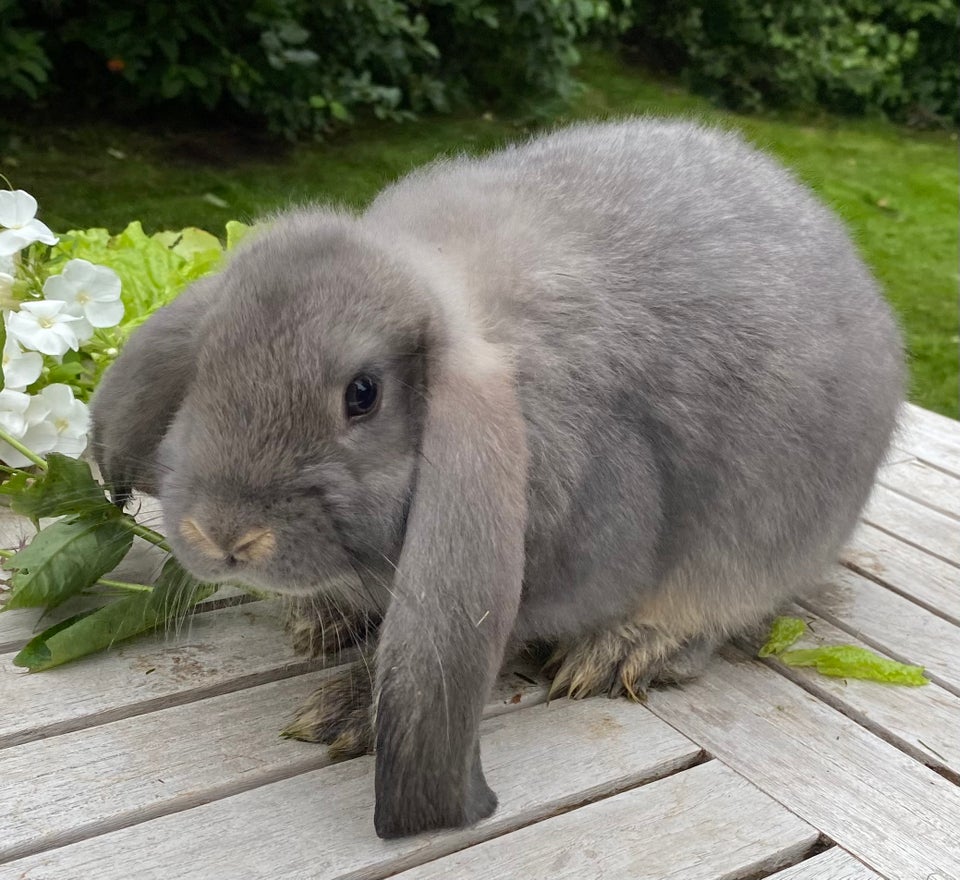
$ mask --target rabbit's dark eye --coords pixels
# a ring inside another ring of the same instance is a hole
[[[360,374],[352,379],[347,386],[345,393],[346,410],[348,418],[354,419],[372,414],[376,409],[380,401],[380,384],[375,378],[365,374]]]

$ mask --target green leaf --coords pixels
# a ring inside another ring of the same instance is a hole
[[[72,616],[48,628],[29,641],[14,658],[12,662],[16,666],[30,669],[41,668],[51,659],[51,654],[47,646],[47,642],[51,637],[75,624],[82,619],[94,613],[96,609],[92,609]]]
[[[101,513],[106,516],[113,514],[116,510],[106,497],[103,488],[93,477],[88,463],[52,452],[47,458],[48,469],[29,481],[21,481],[1,491],[12,496],[10,505],[13,511],[36,521],[41,518],[77,514]]]
[[[780,617],[774,620],[767,641],[758,653],[759,658],[780,654],[796,642],[807,631],[807,625],[802,619],[794,617]]]
[[[223,253],[223,248],[219,240],[211,234],[201,229],[190,227],[183,230],[179,240],[172,250],[175,254],[183,259],[184,263],[180,268],[178,273],[181,278],[190,281],[196,280],[212,271],[220,263]]]
[[[214,593],[218,586],[196,581],[181,568],[175,560],[170,559],[165,565],[155,586],[150,592],[136,593],[56,625],[37,636],[14,658],[14,664],[32,671],[41,671],[110,647],[117,642],[159,627],[169,621],[183,617],[193,605]]]
[[[915,686],[921,686],[929,683],[922,667],[904,664],[878,655],[866,649],[849,645],[838,645],[806,650],[788,651],[778,658],[786,665],[796,667],[814,667],[822,674],[833,677],[850,678]]]
[[[5,565],[16,572],[11,580],[12,591],[4,609],[31,607],[54,607],[73,595],[93,585],[98,579],[117,566],[130,548],[134,534],[122,524],[117,516],[105,519],[101,516],[85,516],[56,522],[40,531],[26,548],[16,553]]]
[[[227,243],[226,248],[229,251],[236,247],[252,230],[252,226],[236,221],[228,221],[225,226]]]

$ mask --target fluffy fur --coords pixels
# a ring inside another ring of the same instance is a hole
[[[361,216],[317,208],[279,216],[211,278],[144,324],[107,375],[93,403],[95,446],[104,472],[121,492],[132,485],[159,492],[171,543],[181,561],[201,578],[230,579],[303,597],[319,594],[381,623],[376,659],[377,832],[389,836],[476,821],[496,807],[481,771],[477,731],[483,704],[506,650],[544,640],[555,646],[556,689],[578,696],[607,691],[639,695],[649,682],[695,676],[718,642],[753,625],[814,582],[850,534],[889,441],[903,389],[901,343],[892,315],[839,222],[783,169],[734,135],[685,123],[646,120],[569,128],[483,158],[440,161],[388,187]],[[379,412],[353,424],[345,416],[344,388],[358,372],[379,376],[383,390]],[[369,744],[363,730],[343,732],[358,715],[339,690],[321,724],[342,742]]]

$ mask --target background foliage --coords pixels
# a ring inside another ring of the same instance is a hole
[[[570,70],[578,59],[577,41],[588,35],[611,37],[621,33],[642,58],[683,76],[693,89],[735,108],[820,105],[845,112],[879,112],[918,123],[960,118],[957,8],[951,0],[547,0],[259,0],[245,4],[216,0],[147,0],[119,5],[109,0],[0,0],[0,99],[12,107],[84,108],[128,118],[138,113],[212,111],[289,136],[320,133],[352,121],[359,114],[398,119],[471,101],[502,106],[549,96],[568,97],[576,85]]]
[[[958,59],[958,7],[953,0],[675,0],[632,0],[631,29],[626,38],[669,72],[682,74],[690,88],[736,109],[757,110],[765,106],[807,107],[815,105],[845,113],[880,112],[915,123],[960,118],[960,63]]]

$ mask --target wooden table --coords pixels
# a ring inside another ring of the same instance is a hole
[[[931,685],[913,688],[823,678],[816,673],[752,659],[749,646],[729,647],[697,684],[652,693],[646,706],[603,699],[546,702],[543,686],[510,673],[492,696],[483,730],[483,763],[501,804],[493,817],[468,830],[386,842],[372,833],[373,759],[330,764],[323,748],[278,737],[292,709],[326,674],[316,664],[294,656],[282,632],[274,602],[211,606],[179,631],[131,641],[109,653],[42,674],[26,675],[0,656],[0,877],[68,880],[306,878],[606,878],[724,880],[770,877],[780,880],[960,880],[960,423],[911,407],[904,414],[905,426],[850,548],[822,594],[796,609],[813,627],[808,643],[854,643],[927,668]],[[13,652],[37,624],[34,611],[0,614],[0,652]]]

